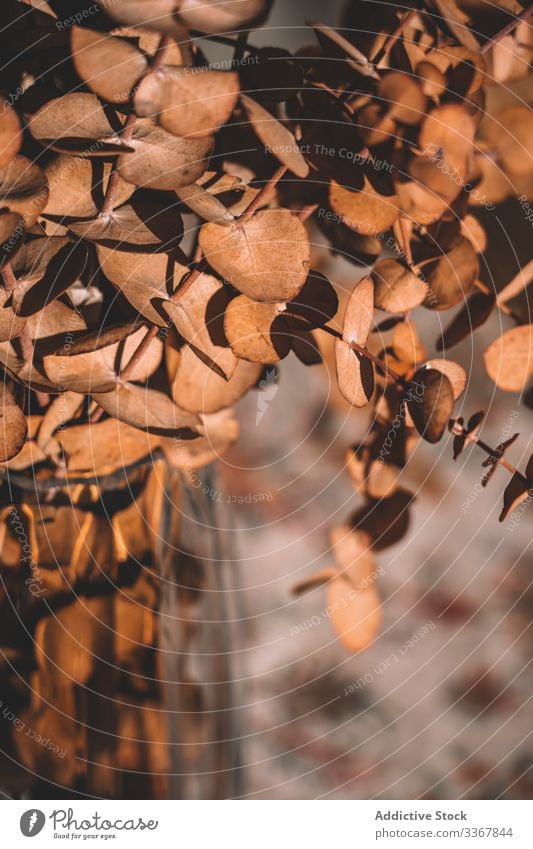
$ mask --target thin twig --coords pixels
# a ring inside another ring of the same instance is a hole
[[[501,29],[497,33],[491,37],[481,46],[480,51],[481,55],[485,53],[506,36],[510,34],[519,24],[527,20],[533,13],[533,5],[523,10],[519,15],[515,16]]]
[[[403,30],[414,18],[418,13],[418,9],[412,9],[404,15],[393,32],[388,35],[382,46],[371,60],[376,67],[390,52],[402,34]]]
[[[355,342],[346,343],[356,352],[371,361],[393,380],[404,388],[408,388],[410,384],[394,370],[386,364],[386,362],[380,359],[372,353],[365,347]],[[323,331],[336,338],[343,340],[343,334],[328,325],[324,325],[316,329]],[[301,316],[295,314],[294,317],[301,321],[305,319]],[[282,314],[291,317],[292,314],[286,312]]]
[[[237,224],[242,225],[246,223],[251,218],[258,208],[275,188],[280,179],[284,176],[288,169],[287,166],[281,165],[265,184],[239,217],[235,220]]]

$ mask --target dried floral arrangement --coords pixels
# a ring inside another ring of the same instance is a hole
[[[269,17],[268,0],[99,0],[91,5],[80,3],[63,19],[64,4],[45,0],[4,0],[0,9],[3,101],[0,117],[0,363],[2,367],[2,608],[15,629],[20,604],[31,606],[31,641],[20,675],[32,681],[31,724],[59,742],[75,733],[57,720],[50,734],[49,702],[75,715],[76,688],[94,675],[94,657],[110,649],[115,663],[134,671],[152,662],[157,643],[157,539],[164,492],[153,458],[185,470],[208,464],[238,437],[232,406],[261,382],[265,371],[292,353],[306,366],[318,368],[333,357],[339,392],[355,408],[371,408],[366,441],[349,448],[347,465],[364,506],[330,533],[335,565],[298,586],[296,592],[324,582],[336,632],[348,650],[364,649],[379,629],[380,606],[374,554],[406,535],[413,495],[396,482],[419,438],[435,444],[450,430],[455,458],[470,442],[485,452],[485,485],[499,464],[510,472],[501,518],[532,494],[533,459],[520,471],[504,458],[514,437],[492,448],[478,436],[484,413],[454,418],[454,408],[469,381],[465,368],[447,353],[500,309],[507,328],[485,351],[486,374],[503,390],[521,394],[533,373],[532,324],[514,305],[533,279],[533,262],[497,292],[478,280],[486,236],[472,209],[519,195],[523,204],[533,197],[533,110],[515,101],[489,114],[485,89],[526,78],[533,40],[527,8],[517,0],[497,4],[434,0],[402,8],[376,3],[350,3],[352,26],[340,31],[309,21],[309,46],[297,52],[253,46],[253,31]],[[345,300],[314,263],[314,231],[354,267],[354,287]],[[415,309],[441,311],[458,307],[430,357],[417,331]],[[163,757],[154,745],[146,756],[114,751],[113,758],[158,772]],[[118,600],[98,591],[98,563],[106,565],[123,592]],[[38,774],[48,751],[27,743],[17,749],[23,763]],[[69,787],[77,780],[75,760],[55,761],[55,781]],[[209,64],[209,44],[223,45],[230,56],[223,69]],[[153,573],[128,574],[127,565],[152,557]],[[154,707],[144,739],[162,742]],[[44,594],[12,604],[34,580]],[[112,624],[114,637],[89,625],[91,616]],[[12,662],[25,653],[15,644],[2,649]],[[84,605],[64,596],[67,586],[84,595]],[[59,669],[70,686],[51,681]],[[143,697],[157,706],[155,687]],[[10,663],[1,673],[14,685]],[[191,682],[190,705],[199,698]]]

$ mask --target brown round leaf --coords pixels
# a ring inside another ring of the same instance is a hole
[[[516,392],[523,391],[527,382],[533,371],[533,325],[524,325],[510,329],[492,343],[486,350],[484,354],[485,366],[490,377],[499,388],[505,391]]]
[[[335,339],[335,356],[338,387],[344,398],[353,406],[360,407],[366,406],[373,394],[375,382],[373,364],[366,358],[354,351],[347,342],[340,339]]]
[[[454,398],[453,388],[449,379],[443,372],[433,368],[426,369],[422,368],[416,372],[411,382],[407,407],[418,432],[427,442],[436,443],[441,439],[447,427],[448,422],[453,412]]]
[[[394,353],[401,361],[413,366],[426,359],[427,353],[426,349],[421,341],[415,323],[406,321],[395,325],[392,342],[392,346]]]
[[[178,405],[184,409],[205,414],[217,412],[234,404],[250,390],[257,382],[261,373],[261,365],[239,360],[233,374],[230,379],[226,381],[201,361],[197,356],[187,345],[181,349],[178,367],[172,385],[173,398]]]
[[[224,331],[232,350],[236,357],[256,363],[268,364],[277,362],[287,356],[291,347],[291,333],[277,304],[261,303],[252,300],[244,294],[230,301],[226,309],[224,320]]]
[[[234,220],[234,216],[230,211],[216,196],[205,189],[200,185],[196,183],[176,189],[176,193],[180,199],[191,210],[201,218],[206,221],[211,221],[226,226],[230,225]]]
[[[183,235],[183,225],[181,217],[172,207],[163,207],[158,203],[135,199],[133,202],[115,208],[107,215],[87,221],[72,222],[69,226],[69,230],[80,238],[110,247],[118,247],[124,250],[169,250],[180,241]]]
[[[112,36],[107,33],[95,31],[84,27],[72,26],[71,31],[71,53],[76,70],[81,78],[95,94],[112,103],[124,103],[128,101],[130,92],[148,67],[145,55],[136,47],[126,39]]]
[[[167,132],[190,139],[213,135],[224,124],[228,121],[235,107],[239,90],[239,80],[236,72],[211,70],[200,67],[194,68],[166,68],[149,75],[142,81],[135,94],[135,112],[141,117],[156,118],[158,122]]]
[[[309,173],[309,167],[302,154],[293,134],[266,109],[248,96],[241,94],[241,99],[248,119],[251,123],[256,134],[267,150],[273,154],[278,160],[297,176],[301,178],[307,177]]]
[[[113,418],[109,418],[98,422],[72,426],[57,432],[56,437],[66,455],[67,461],[67,468],[70,473],[79,472],[92,472],[100,475],[121,469],[151,455],[158,443],[158,439]]]
[[[496,301],[496,295],[477,291],[469,297],[465,305],[454,317],[437,342],[437,350],[445,350],[457,344],[471,334],[473,330],[485,323],[493,311]]]
[[[161,392],[129,383],[123,383],[115,386],[112,391],[101,394],[93,394],[93,399],[110,415],[129,425],[156,435],[164,435],[188,438],[198,433],[199,420],[196,415],[179,408],[168,396]]]
[[[84,93],[70,93],[64,96],[56,98],[50,101],[29,118],[28,127],[33,136],[44,147],[67,153],[78,153],[84,156],[95,157],[107,156],[121,151],[125,147],[118,136],[122,126],[122,120],[115,115],[112,122],[109,114],[94,94]]]
[[[27,242],[19,252],[13,262],[13,270],[18,281],[13,297],[13,308],[17,315],[26,317],[38,312],[68,289],[81,275],[86,265],[88,254],[87,247],[80,243],[74,243],[63,237],[43,237]]]
[[[138,120],[130,144],[133,151],[120,156],[118,162],[119,175],[126,181],[142,187],[172,191],[195,182],[207,169],[213,146],[213,139],[209,137],[194,139],[185,139],[173,135],[147,120]]]
[[[336,564],[341,575],[357,589],[365,589],[374,580],[376,568],[376,561],[368,546],[369,540],[366,534],[354,530],[348,525],[343,525],[333,528],[330,532],[330,540]]]
[[[291,314],[285,318],[291,329],[311,330],[322,326],[335,317],[338,309],[338,298],[334,288],[326,277],[319,272],[311,270],[304,285],[296,297],[287,304],[287,313]]]
[[[176,301],[161,301],[162,310],[168,315],[178,332],[205,364],[227,380],[231,377],[237,367],[237,360],[221,330],[224,319],[224,311],[229,299],[227,289],[221,282],[211,275],[204,273],[197,278],[192,286]]]
[[[26,440],[28,429],[26,418],[22,411],[15,402],[11,393],[3,383],[1,390],[0,411],[0,462],[5,462],[16,456],[22,449]]]
[[[401,123],[412,125],[419,124],[425,114],[426,98],[420,85],[413,77],[399,71],[392,71],[384,74],[378,86],[378,95],[380,99],[382,108]]]
[[[371,499],[351,517],[350,523],[353,528],[368,535],[371,541],[372,550],[381,550],[399,542],[407,532],[409,524],[409,510],[415,496],[403,489],[399,489],[390,497],[377,500]]]
[[[271,4],[271,0],[241,0],[237,3],[231,0],[193,0],[183,0],[179,5],[179,13],[180,17],[187,27],[209,33],[231,32],[246,28],[253,23],[257,23],[267,12]]]
[[[160,326],[167,326],[168,320],[159,307],[160,302],[168,300],[172,291],[176,289],[181,280],[188,271],[186,267],[164,253],[140,253],[126,252],[98,244],[97,249],[99,262],[104,273],[113,285],[123,294],[138,313],[151,322]]]
[[[98,0],[99,4],[112,19],[123,25],[134,27],[140,27],[173,36],[179,39],[184,33],[184,28],[178,17],[178,10],[182,4],[179,0]]]
[[[357,282],[347,302],[343,324],[343,340],[348,343],[354,342],[365,346],[372,327],[374,311],[374,285],[371,277],[365,277]]]
[[[306,281],[310,259],[310,246],[305,226],[293,213],[286,209],[262,210],[242,225],[237,220],[233,226],[226,227],[213,223],[204,224],[200,232],[199,244],[210,265],[222,276],[231,282],[240,292],[257,301],[274,302],[289,301],[297,295]]]
[[[460,364],[450,360],[441,358],[428,360],[425,364],[427,368],[434,369],[444,374],[449,380],[452,387],[454,400],[457,400],[463,393],[466,387],[468,380],[466,371]]]
[[[428,288],[426,284],[409,269],[392,259],[385,259],[375,266],[372,274],[375,284],[375,304],[379,308],[392,313],[402,313],[415,308],[423,302],[427,294]]]

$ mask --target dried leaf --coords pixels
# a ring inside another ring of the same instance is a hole
[[[91,219],[99,215],[112,169],[111,163],[59,154],[46,168],[45,172],[49,187],[49,197],[44,213],[45,217],[49,217],[53,220],[66,218],[70,220]],[[117,184],[116,206],[119,207],[128,200],[135,190],[134,186],[118,177]]]
[[[224,124],[228,121],[235,107],[240,87],[238,76],[234,71],[219,71],[202,68],[170,68],[166,67],[149,75],[142,81],[135,94],[135,111],[142,118],[156,118],[163,129],[172,134],[190,139],[213,135]]]
[[[75,392],[65,392],[54,399],[47,409],[41,421],[37,435],[37,444],[44,452],[50,442],[56,430],[61,427],[72,419],[83,403],[83,395]]]
[[[344,57],[351,68],[364,76],[375,79],[379,78],[374,66],[358,48],[338,32],[324,23],[315,21],[307,21],[308,26],[313,28],[320,43],[326,52],[333,47],[337,49],[336,56],[339,52]]]
[[[99,244],[97,250],[99,262],[104,273],[114,286],[123,294],[138,313],[151,322],[160,326],[165,326],[169,323],[166,315],[157,307],[163,301],[167,301],[189,269],[175,260],[172,255],[148,253],[144,254],[120,251]]]
[[[1,387],[0,412],[0,462],[6,462],[16,456],[22,449],[26,440],[28,432],[28,428],[25,415],[16,403],[11,393],[4,382]]]
[[[270,8],[271,0],[241,0],[237,3],[232,0],[183,0],[179,5],[179,14],[182,21],[189,27],[207,33],[233,32],[242,29],[252,28],[251,25],[260,21]]]
[[[340,574],[346,580],[356,589],[360,591],[367,588],[374,579],[376,570],[376,561],[369,547],[369,540],[366,534],[354,530],[348,525],[342,525],[333,528],[330,532],[330,540],[336,564]]]
[[[213,140],[210,136],[194,139],[186,139],[172,135],[148,120],[139,119],[136,124],[130,144],[133,152],[124,153],[118,159],[118,170],[121,177],[128,182],[147,188],[175,191],[182,186],[189,185],[198,180],[207,169],[213,146]]]
[[[227,382],[212,370],[197,357],[191,349],[185,346],[181,351],[178,367],[172,383],[172,392],[175,402],[181,407],[192,412],[207,414],[217,412],[225,408],[232,406],[252,388],[257,382],[261,373],[261,365],[239,360],[233,374]]]
[[[161,392],[129,383],[122,383],[115,386],[112,391],[100,394],[93,393],[92,397],[108,414],[131,426],[156,435],[173,436],[183,438],[192,438],[198,433],[199,419],[195,414],[181,409],[167,396]]]
[[[109,113],[94,94],[84,93],[70,93],[66,95],[50,100],[29,119],[28,126],[32,136],[44,146],[60,152],[75,153],[89,157],[101,157],[116,153],[128,148],[121,141],[118,134],[122,127],[122,121],[115,112],[112,123]]]
[[[301,152],[293,134],[265,108],[246,95],[241,94],[241,99],[248,119],[251,123],[256,134],[267,150],[273,154],[284,165],[297,176],[301,178],[307,177],[309,173],[309,167]]]
[[[237,221],[231,228],[212,223],[204,224],[201,229],[199,243],[208,262],[219,274],[229,280],[240,292],[257,301],[274,302],[288,301],[295,297],[302,288],[306,280],[310,261],[310,247],[306,229],[296,215],[285,209],[260,211],[242,225]]]
[[[67,457],[67,469],[69,473],[82,472],[91,472],[99,475],[110,474],[118,469],[122,469],[152,455],[159,442],[158,438],[142,432],[116,419],[110,418],[98,422],[72,426],[57,432],[56,437]]]
[[[378,86],[378,96],[382,107],[392,117],[401,123],[409,125],[417,125],[425,115],[426,97],[420,85],[416,79],[409,75],[398,71],[390,71],[383,75]]]
[[[354,351],[346,341],[335,338],[335,356],[338,387],[344,398],[353,406],[360,407],[366,406],[373,394],[375,381],[373,364],[366,358]]]
[[[424,264],[424,274],[430,288],[424,305],[428,308],[438,310],[448,309],[463,301],[472,288],[479,275],[479,259],[470,241],[461,235],[455,245],[441,257]]]
[[[122,25],[134,27],[142,27],[148,30],[180,38],[184,33],[184,28],[179,19],[178,14],[179,7],[183,5],[179,0],[98,0],[98,3],[108,15]]]
[[[88,255],[87,248],[82,244],[74,243],[63,237],[43,237],[27,242],[14,259],[13,268],[18,284],[13,295],[13,310],[20,316],[27,317],[40,311],[64,292],[79,278],[85,267]]]
[[[46,376],[60,389],[68,389],[82,394],[105,393],[113,391],[116,387],[120,370],[127,364],[148,331],[143,327],[131,333],[131,326],[125,325],[117,334],[113,328],[106,332],[97,331],[63,347],[55,354],[45,356],[43,363]],[[157,338],[152,341],[149,349],[135,367],[129,379],[140,381],[144,380],[156,370],[160,363],[162,352],[162,344]]]
[[[377,500],[370,499],[367,503],[351,517],[350,523],[353,528],[368,535],[371,541],[371,548],[375,551],[380,550],[395,544],[402,539],[407,532],[409,524],[409,510],[415,496],[403,489],[398,489],[391,497]]]
[[[145,55],[127,39],[112,36],[107,33],[95,31],[84,27],[72,26],[71,31],[71,51],[74,65],[80,77],[95,94],[112,103],[124,103],[128,101],[130,92],[146,70],[148,65]]]
[[[532,489],[530,489],[527,482],[520,473],[514,473],[504,492],[504,501],[502,510],[499,517],[499,521],[503,522],[508,515],[526,499],[531,497]]]
[[[195,213],[204,220],[214,222],[223,226],[227,226],[234,221],[234,216],[218,198],[205,189],[200,185],[196,183],[176,189],[177,196]]]
[[[314,332],[298,331],[291,327],[291,340],[293,352],[302,363],[307,366],[317,365],[323,362],[318,340]]]
[[[355,342],[361,345],[365,345],[371,330],[373,322],[374,308],[374,285],[371,277],[363,277],[355,286],[347,302],[343,325],[343,340],[348,343]]]
[[[363,235],[374,236],[392,227],[398,216],[399,208],[399,199],[397,195],[379,195],[365,176],[364,187],[359,191],[353,191],[342,186],[334,180],[330,183],[329,198],[331,207],[341,222],[351,229]]]
[[[426,368],[434,369],[444,374],[449,380],[452,387],[454,400],[457,400],[463,393],[466,387],[468,379],[466,372],[462,366],[458,363],[443,358],[441,359],[431,359],[426,362]]]
[[[412,366],[426,359],[427,355],[427,351],[418,334],[416,326],[412,321],[399,323],[395,326],[392,341],[392,347],[395,354],[400,360]]]
[[[169,317],[181,336],[202,360],[207,365],[212,368],[226,380],[230,378],[236,369],[237,361],[225,338],[220,338],[220,329],[224,319],[224,311],[229,299],[227,289],[214,277],[205,273],[200,275],[188,291],[177,301],[161,301],[161,308]]]

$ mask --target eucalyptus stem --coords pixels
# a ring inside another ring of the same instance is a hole
[[[533,13],[533,4],[522,11],[519,15],[515,16],[502,28],[494,35],[487,40],[480,48],[480,53],[484,54],[505,37],[511,33],[519,24],[527,20]]]
[[[377,357],[365,347],[355,342],[348,342],[347,344],[356,352],[372,362],[393,380],[407,389],[410,385],[408,381],[400,375],[393,369],[386,364],[386,362]],[[343,340],[343,334],[328,325],[324,325],[316,329],[323,331],[336,338]],[[301,321],[306,319],[298,315],[289,313],[284,313],[289,317],[293,317]]]

